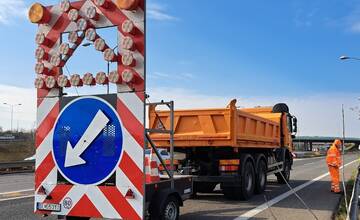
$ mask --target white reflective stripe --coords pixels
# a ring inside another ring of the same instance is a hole
[[[326,156],[331,157],[335,157],[337,155],[335,154],[329,154]]]
[[[39,186],[44,186],[45,189],[47,193],[50,193],[55,187],[57,183],[57,170],[55,166],[49,173],[47,177],[44,180]],[[34,189],[37,191],[35,193],[36,195],[39,189]],[[45,199],[44,197],[42,201]]]
[[[134,93],[120,93],[119,92],[118,97],[129,110],[136,118],[141,124],[142,124],[144,120],[144,102]]]
[[[144,11],[140,8],[139,8],[134,12],[135,11],[121,10],[124,15],[135,24],[133,25],[136,26],[143,34],[144,32]]]
[[[139,74],[142,79],[144,79],[144,58],[142,54],[137,50],[135,51],[131,51],[135,60],[136,60],[136,65],[133,69]],[[121,45],[121,40],[122,38],[123,40],[124,36],[119,30],[118,34],[119,33],[118,45]],[[127,50],[121,50],[120,53],[121,54],[128,52]]]
[[[37,127],[41,124],[49,113],[53,108],[55,105],[59,100],[59,98],[51,97],[53,98],[43,98],[41,103],[37,110]]]
[[[127,199],[128,202],[140,217],[141,216],[143,215],[143,207],[142,200],[143,202],[143,197],[137,189],[127,177],[123,172],[122,170],[118,168],[116,171],[116,177],[117,187],[123,196],[125,197],[126,194],[129,188],[130,189],[134,192],[135,199]],[[118,184],[120,183],[121,185]]]
[[[130,134],[124,126],[123,128],[123,136],[124,134],[123,143],[123,150],[132,158],[134,162],[140,170],[143,170],[143,161],[144,153],[143,149]]]
[[[61,5],[54,5],[50,10],[51,18],[50,22],[47,24],[40,24],[39,26],[38,33],[44,33],[45,35],[46,36],[50,31],[57,21],[62,14],[62,12],[60,6]]]
[[[153,176],[158,177],[159,175],[159,173],[158,168],[152,168],[151,171],[151,176]]]
[[[51,130],[47,136],[45,138],[38,148],[37,148],[35,156],[35,171],[40,166],[43,161],[48,155],[51,151],[52,142],[53,138],[53,130]]]
[[[88,189],[89,186],[79,185],[74,185],[71,189],[62,199],[59,203],[59,204],[63,204],[64,199],[66,198],[70,198],[72,201],[72,206],[69,210],[64,207],[63,206],[61,212],[54,212],[51,214],[60,215],[67,215],[71,210],[79,201],[84,195]]]
[[[39,186],[43,185],[47,193],[51,192],[55,187],[56,185],[56,181],[52,184],[45,184],[48,183],[52,183],[54,179],[57,180],[57,170],[54,168],[49,174],[47,177]],[[35,192],[35,196],[34,201],[35,199],[34,206],[34,210],[37,210],[36,204],[38,203],[36,202],[44,202],[46,198],[46,195],[41,195],[37,194],[38,189],[37,188]]]
[[[120,93],[129,92],[133,92],[133,88],[132,90],[127,84],[117,84],[117,92]]]
[[[101,191],[97,186],[90,186],[88,189],[86,194],[90,200],[94,205],[98,211],[99,211],[103,218],[111,218],[120,219],[121,217]]]
[[[144,79],[144,58],[140,52],[136,51],[135,50],[135,54],[134,52],[133,55],[136,61],[136,65],[133,69],[139,74],[142,79]]]

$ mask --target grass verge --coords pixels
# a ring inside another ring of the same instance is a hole
[[[346,220],[347,215],[347,211],[345,205],[345,197],[346,196],[342,195],[339,202],[338,208],[333,218],[335,220]],[[357,173],[357,169],[353,171],[353,172],[350,179],[346,182],[346,188],[347,200],[348,204],[349,204],[351,197],[354,184]]]

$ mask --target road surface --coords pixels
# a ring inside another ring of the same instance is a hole
[[[230,201],[225,199],[219,190],[212,194],[201,194],[194,200],[189,200],[185,202],[185,206],[181,208],[181,220],[208,219],[253,219],[315,219],[310,212],[292,193],[286,185],[281,185],[277,184],[274,177],[270,176],[267,190],[264,194],[254,196],[250,201]],[[318,219],[330,219],[334,209],[336,208],[340,195],[330,193],[330,187],[329,178],[324,158],[310,158],[308,159],[301,159],[294,162],[290,184],[298,194],[311,209]],[[15,174],[13,175],[4,175],[0,176],[0,219],[41,219],[40,217],[33,214],[33,201],[31,197],[33,184],[33,174]],[[349,178],[354,170],[357,166],[358,162],[349,163],[357,159],[359,155],[346,155],[345,164],[348,164],[345,169],[346,178]],[[57,219],[52,216],[44,219]]]

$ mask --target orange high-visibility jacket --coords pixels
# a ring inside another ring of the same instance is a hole
[[[339,149],[334,145],[332,145],[327,152],[326,161],[329,166],[331,166],[340,167],[342,162],[341,159],[341,154]]]

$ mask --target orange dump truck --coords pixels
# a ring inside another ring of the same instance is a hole
[[[290,114],[288,106],[282,102],[272,107],[261,107],[242,109],[236,108],[236,100],[232,100],[226,108],[212,109],[175,110],[174,115],[174,140],[175,152],[182,152],[186,156],[182,161],[182,173],[194,175],[194,191],[206,193],[214,190],[215,186],[219,184],[225,196],[232,199],[249,199],[254,193],[261,193],[266,189],[267,175],[276,174],[279,183],[284,183],[289,179],[292,162],[292,140],[297,129],[297,119]],[[149,112],[149,128],[154,129],[169,129],[171,121],[169,111],[158,111],[150,105]],[[155,143],[157,147],[166,148],[170,146],[170,134],[152,134],[151,138]]]

